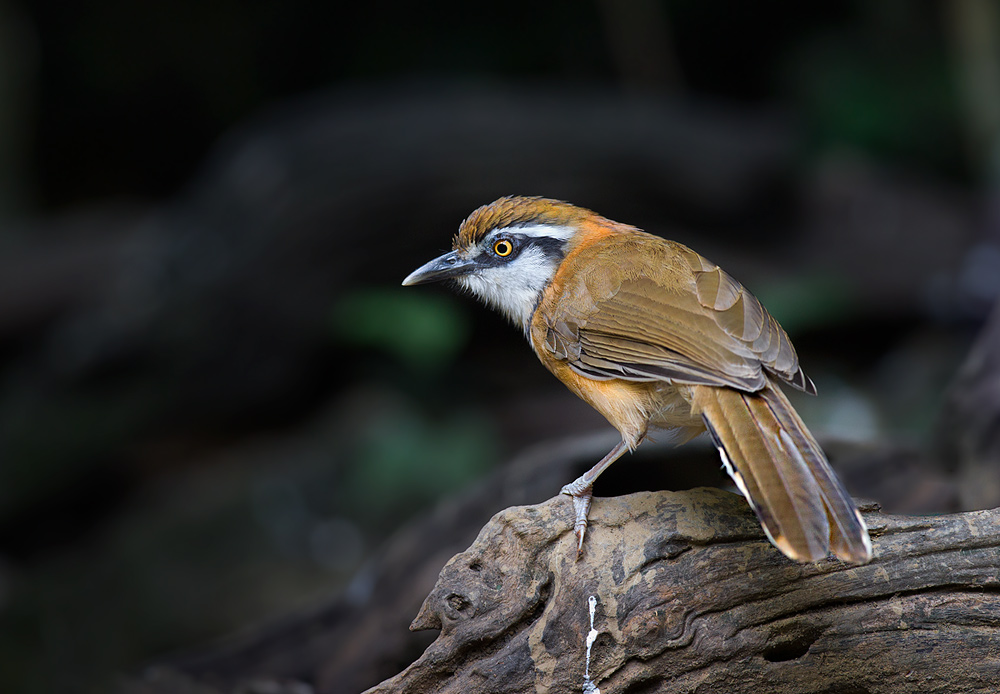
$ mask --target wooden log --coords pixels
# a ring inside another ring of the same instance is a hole
[[[597,596],[596,626],[602,633],[594,645],[592,670],[603,692],[625,692],[667,691],[674,661],[636,652],[631,669],[646,661],[648,672],[628,676],[597,669],[611,657],[608,614],[617,620],[618,604],[652,604],[648,639],[653,639],[658,623],[667,628],[662,612],[690,599],[697,644],[669,645],[677,661],[718,640],[705,671],[707,684],[701,691],[739,691],[761,680],[757,668],[781,669],[805,681],[759,691],[845,692],[922,691],[905,678],[830,690],[809,684],[813,675],[802,667],[823,668],[823,682],[851,678],[864,651],[844,637],[844,649],[860,649],[832,656],[851,624],[885,649],[889,631],[872,616],[866,624],[843,610],[865,603],[875,615],[877,607],[913,630],[902,637],[927,638],[926,620],[902,618],[903,609],[922,593],[945,600],[943,610],[957,618],[971,612],[967,600],[994,592],[998,560],[978,556],[997,549],[990,533],[999,512],[929,518],[888,516],[864,506],[875,535],[876,562],[859,570],[828,561],[811,568],[789,562],[767,544],[747,505],[735,494],[719,491],[667,492],[596,499],[585,555],[578,564],[554,544],[565,543],[570,524],[569,503],[562,496],[536,506],[526,506],[582,472],[614,443],[613,434],[537,445],[487,479],[398,532],[346,592],[310,610],[286,616],[220,642],[164,658],[123,681],[122,694],[221,694],[256,691],[356,694],[386,679],[375,691],[451,691],[463,682],[464,667],[481,667],[493,655],[504,654],[509,672],[474,691],[532,691],[539,681],[531,650],[508,650],[521,631],[543,618],[542,641],[548,647],[562,639],[570,675],[562,687],[579,691],[580,644],[589,629],[588,595]],[[954,485],[927,473],[933,469],[909,449],[829,442],[824,445],[849,488],[883,500],[901,513],[920,514],[954,507]],[[625,490],[697,487],[725,482],[713,448],[696,442],[679,448],[651,441],[602,476],[599,491],[615,495]],[[499,575],[507,592],[516,577],[539,566],[550,592],[530,605],[531,614],[487,612],[461,590],[445,591],[446,579],[476,552],[491,559],[478,564],[493,585]],[[800,608],[804,594],[834,570],[857,576],[836,598],[817,596],[811,600],[830,607]],[[483,619],[497,636],[461,643],[444,608],[468,615],[464,600],[478,610],[472,629],[483,629]],[[736,604],[766,601],[783,608],[783,616],[739,631]],[[635,579],[624,579],[640,555],[665,573],[653,589],[668,597],[642,597]],[[859,591],[858,584],[869,577],[877,566],[875,586],[894,596],[883,575],[906,576],[899,596],[876,598]],[[987,580],[959,582],[939,577],[967,564],[974,556]],[[959,543],[950,551],[948,528],[975,529],[986,544],[975,549]],[[924,669],[952,667],[953,650],[926,651]],[[680,663],[688,669],[674,691],[696,691],[697,667]],[[987,673],[997,657],[985,647],[961,656],[974,663],[980,653]],[[419,612],[418,626],[442,625],[443,633],[406,631],[407,624]],[[599,584],[630,592],[624,597],[586,590]],[[610,686],[615,677],[632,677],[636,688]],[[989,625],[994,618],[987,609],[971,619]],[[913,562],[927,563],[935,570],[914,574]],[[648,507],[654,498],[667,505],[650,514]],[[490,521],[490,510],[510,507]],[[441,566],[453,559],[434,588]],[[936,678],[946,692],[960,691]],[[796,595],[784,605],[783,591]],[[630,643],[613,646],[624,654]]]
[[[857,694],[940,692],[997,692],[1000,683],[1000,509],[933,517],[882,515],[873,504],[861,506],[872,533],[876,558],[866,566],[851,566],[832,559],[813,564],[795,564],[769,545],[742,497],[724,491],[702,488],[684,492],[641,493],[595,500],[584,555],[578,562],[573,547],[571,504],[558,497],[538,505],[509,508],[493,517],[469,549],[450,559],[410,628],[441,630],[438,637],[418,660],[394,677],[369,690],[369,694],[420,692],[586,692],[584,675],[605,694],[659,692],[839,692]],[[586,643],[591,629],[590,596],[596,599],[593,627],[597,632],[588,665]]]

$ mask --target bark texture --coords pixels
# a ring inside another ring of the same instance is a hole
[[[356,694],[382,681],[372,692],[482,692],[581,691],[591,595],[597,599],[590,673],[602,692],[762,692],[845,693],[997,691],[1000,681],[1000,532],[1000,510],[933,516],[883,514],[870,504],[861,506],[872,532],[876,556],[871,564],[856,568],[831,560],[812,565],[794,564],[769,545],[745,502],[733,493],[700,487],[688,492],[650,492],[595,499],[584,557],[578,562],[573,557],[570,502],[563,496],[532,506],[540,490],[554,490],[583,471],[615,441],[600,435],[534,447],[488,479],[401,530],[346,591],[323,606],[267,624],[224,642],[158,661],[120,687],[126,694],[245,694],[250,692]],[[920,514],[957,506],[955,485],[930,462],[910,450],[831,442],[824,446],[848,487],[865,491],[899,513]],[[711,446],[694,443],[678,448],[651,441],[601,477],[600,491],[612,495],[640,485],[652,489],[697,487],[725,482]],[[490,509],[507,508],[489,520]]]
[[[585,554],[578,562],[574,551],[570,505],[565,498],[504,510],[488,523],[471,547],[448,562],[410,628],[440,630],[440,635],[416,662],[368,692],[579,692],[584,688],[590,596],[597,598],[589,676],[602,692],[840,692],[856,694],[900,692],[995,692],[1000,685],[1000,510],[932,517],[885,516],[870,505],[863,509],[873,535],[876,558],[866,566],[849,566],[833,559],[803,566],[786,559],[768,544],[742,498],[724,491],[704,488],[685,492],[642,493],[595,501]]]

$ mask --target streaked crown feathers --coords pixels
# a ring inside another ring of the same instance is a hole
[[[462,222],[453,242],[453,249],[467,248],[480,242],[493,230],[503,228],[513,228],[532,225],[576,226],[585,218],[597,216],[592,211],[559,200],[532,196],[506,196],[475,210]]]

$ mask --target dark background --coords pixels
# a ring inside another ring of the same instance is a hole
[[[789,331],[822,397],[800,402],[804,417],[823,437],[901,441],[931,452],[943,393],[1000,288],[997,186],[1000,176],[1000,12],[990,2],[574,2],[435,5],[416,3],[221,2],[94,0],[86,3],[0,2],[0,691],[101,691],[116,673],[337,596],[392,531],[533,443],[607,426],[541,369],[517,332],[467,299],[438,288],[399,289],[401,277],[443,249],[467,212],[505,193],[561,197],[694,246],[750,286]]]

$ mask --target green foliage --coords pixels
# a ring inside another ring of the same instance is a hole
[[[839,276],[818,274],[771,281],[758,288],[754,293],[772,316],[776,318],[785,330],[792,335],[807,329],[831,324],[852,317],[857,308],[852,287],[846,278]]]
[[[368,529],[381,526],[396,527],[401,519],[483,476],[497,462],[498,448],[495,433],[487,420],[474,414],[458,413],[436,418],[425,415],[408,405],[400,407],[390,407],[380,411],[378,417],[368,417],[355,434],[353,460],[341,482],[339,491],[343,505],[363,519],[361,524]]]
[[[440,294],[407,291],[400,288],[367,288],[353,291],[343,296],[336,304],[332,313],[333,334],[340,340],[353,346],[377,349],[390,354],[418,371],[432,371],[452,361],[469,339],[469,322],[453,298]]]
[[[909,31],[890,25],[882,31],[830,32],[824,37],[815,36],[786,58],[788,91],[810,134],[813,149],[820,151],[845,147],[858,149],[879,157],[918,163],[927,168],[961,174],[962,131],[961,115],[957,107],[954,73],[944,46],[939,43],[937,34],[915,30]]]

